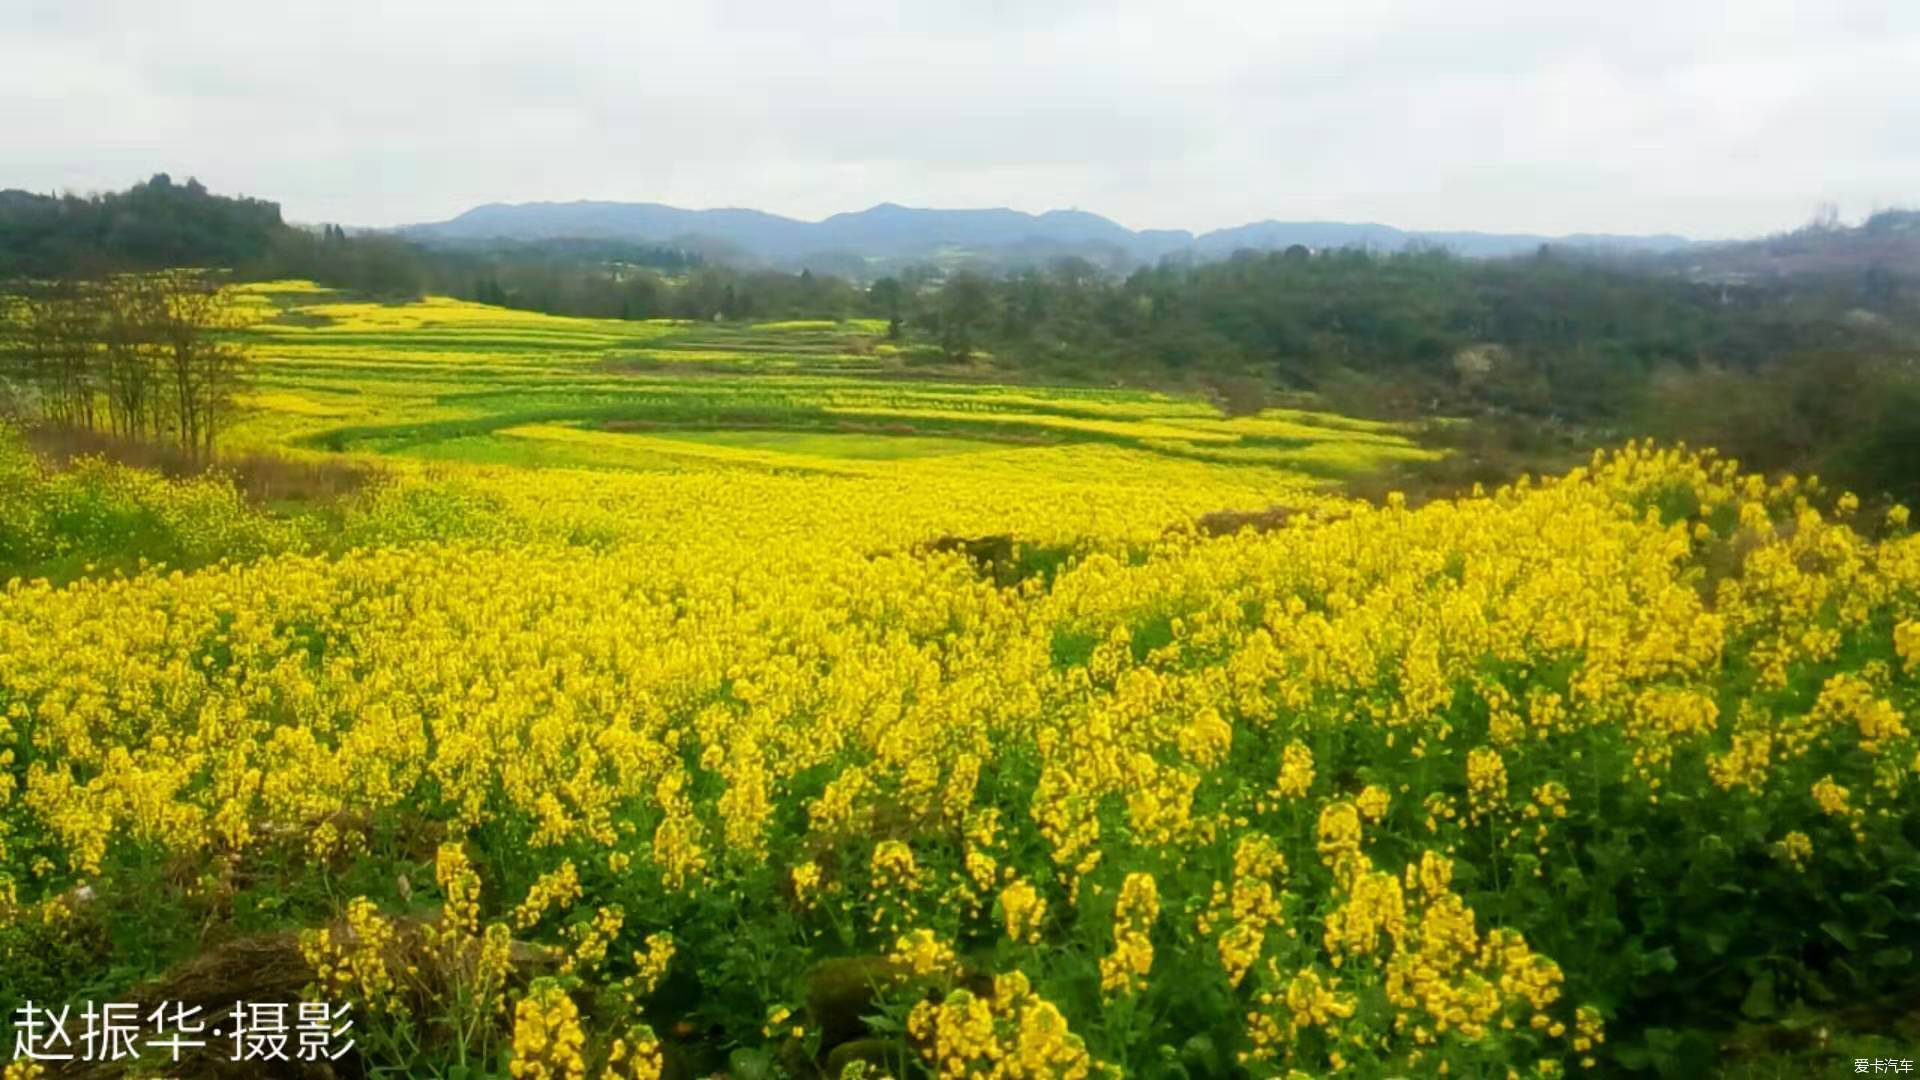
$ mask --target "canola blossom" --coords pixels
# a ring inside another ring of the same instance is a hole
[[[872,1059],[841,1051],[838,1074],[1040,1077],[1149,1072],[1167,1053],[1259,1075],[1555,1075],[1597,1065],[1621,1029],[1647,1026],[1662,983],[1806,925],[1865,918],[1838,895],[1883,892],[1910,861],[1920,755],[1920,545],[1899,514],[1867,521],[1798,481],[1770,483],[1686,450],[1630,446],[1569,474],[1415,508],[1353,502],[1298,485],[1285,526],[1212,537],[1191,527],[1196,515],[1252,496],[996,473],[988,460],[854,476],[730,471],[655,476],[479,470],[400,481],[354,510],[355,547],[338,554],[290,540],[251,560],[53,584],[11,581],[0,605],[0,949],[43,948],[96,908],[156,887],[183,910],[231,917],[273,893],[300,895],[313,985],[434,1038],[489,1027],[512,1076],[661,1075],[680,1019],[789,1062],[876,1043]],[[895,1035],[861,1041],[819,1000],[822,965],[865,962],[866,1009],[896,1010]],[[1004,531],[1021,547],[1012,574],[927,540]],[[1718,888],[1772,897],[1780,922],[1746,916],[1699,937]],[[1616,903],[1665,889],[1670,912]]]

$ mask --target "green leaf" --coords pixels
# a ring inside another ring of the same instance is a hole
[[[740,1047],[728,1055],[728,1074],[736,1080],[772,1080],[775,1074],[774,1061],[765,1051],[752,1048]]]
[[[1819,927],[1837,942],[1849,950],[1855,950],[1858,946],[1858,940],[1856,935],[1850,927],[1836,921],[1830,920],[1821,923]]]
[[[1768,969],[1754,979],[1750,985],[1740,1008],[1742,1014],[1750,1019],[1760,1020],[1772,1017],[1777,1009],[1774,975]]]
[[[1562,867],[1556,872],[1553,879],[1556,886],[1570,899],[1576,899],[1585,895],[1587,891],[1586,879],[1577,867],[1569,864]]]
[[[1181,1049],[1180,1056],[1183,1063],[1191,1069],[1195,1069],[1206,1075],[1223,1075],[1225,1071],[1225,1062],[1215,1041],[1208,1034],[1202,1033],[1190,1037]]]
[[[1622,1066],[1630,1070],[1639,1071],[1648,1068],[1652,1063],[1651,1055],[1645,1044],[1625,1044],[1616,1048],[1613,1057]]]
[[[1669,974],[1677,970],[1678,964],[1671,947],[1663,947],[1655,951],[1641,953],[1637,958],[1638,974],[1643,975],[1656,973]]]
[[[1702,1075],[1714,1057],[1714,1044],[1704,1033],[1697,1031],[1679,1031],[1663,1028],[1648,1029],[1647,1039],[1655,1069],[1663,1077],[1696,1077]]]

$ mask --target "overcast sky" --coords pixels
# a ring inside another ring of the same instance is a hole
[[[1827,201],[1854,219],[1880,206],[1920,204],[1920,0],[1581,0],[1257,0],[1243,4],[955,0],[817,5],[791,0],[645,2],[333,0],[295,5],[245,0],[0,0],[0,187],[88,191],[122,187],[155,171],[197,176],[215,190],[274,198],[292,221],[379,225],[443,219],[482,202],[591,198],[759,208],[810,219],[876,204],[1092,209],[1132,227],[1211,228],[1267,218],[1369,220],[1407,227],[1750,235],[1796,225]]]

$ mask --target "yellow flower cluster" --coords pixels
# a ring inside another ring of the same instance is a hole
[[[1606,1042],[1604,1019],[1598,1010],[1590,1006],[1582,1005],[1576,1009],[1575,1035],[1572,1041],[1572,1050],[1586,1056]],[[1590,1069],[1596,1063],[1591,1056],[1583,1057],[1581,1064]]]
[[[1154,955],[1149,935],[1159,915],[1159,898],[1155,879],[1148,873],[1134,872],[1126,875],[1113,915],[1114,950],[1100,963],[1101,989],[1108,993],[1130,994],[1140,989],[1151,969]]]
[[[1851,789],[1836,782],[1830,773],[1812,784],[1811,795],[1813,800],[1824,814],[1843,820],[1857,839],[1864,839],[1863,820],[1865,812],[1863,808],[1853,805]]]
[[[1261,991],[1254,999],[1259,1008],[1247,1014],[1246,1019],[1252,1048],[1240,1054],[1241,1061],[1267,1063],[1293,1060],[1300,1045],[1302,1033],[1314,1028],[1322,1029],[1330,1042],[1339,1042],[1341,1022],[1353,1017],[1358,1007],[1353,993],[1341,991],[1338,976],[1323,978],[1319,971],[1306,967],[1287,978],[1276,961],[1269,961],[1270,980],[1282,989]],[[1336,1072],[1345,1066],[1338,1049],[1328,1054],[1328,1065]]]
[[[1715,785],[1724,790],[1742,787],[1755,794],[1763,790],[1771,762],[1773,737],[1771,732],[1763,730],[1732,734],[1730,747],[1727,751],[1710,756],[1707,762],[1708,775]]]
[[[306,931],[300,937],[300,952],[314,974],[315,983],[322,997],[348,1000],[372,1012],[390,1012],[404,1007],[396,971],[398,932],[392,922],[381,914],[376,904],[364,896],[349,902],[344,926]]]
[[[1914,813],[1920,541],[1900,533],[1871,538],[1815,511],[1806,487],[1757,480],[1699,454],[1635,446],[1562,477],[1425,506],[1349,504],[1295,487],[1103,490],[1107,503],[1063,491],[1117,470],[1106,452],[1043,449],[1053,473],[1015,476],[988,451],[930,468],[940,482],[751,470],[656,475],[476,470],[399,479],[346,525],[373,541],[332,559],[299,554],[0,591],[0,916],[8,921],[131,864],[251,867],[311,855],[318,872],[386,870],[396,820],[444,826],[426,846],[443,899],[438,929],[494,988],[515,932],[549,946],[583,985],[645,998],[688,953],[646,933],[688,912],[777,910],[814,942],[948,970],[953,942],[994,940],[993,970],[1040,967],[1070,935],[1111,1010],[1176,991],[1148,973],[1180,956],[1250,1013],[1246,1041],[1312,1073],[1363,1054],[1419,1074],[1413,1053],[1562,1031],[1599,1043],[1558,989],[1585,974],[1531,922],[1518,938],[1475,889],[1511,887],[1517,874],[1589,866],[1578,847],[1617,792],[1684,831],[1671,791],[1718,821],[1746,803],[1793,815],[1750,846],[1816,876],[1815,846],[1893,826]],[[1044,1004],[1010,981],[1003,995],[954,993],[917,1011],[916,1042],[935,1071],[991,1071],[997,1062],[1091,1061],[1066,1038],[1062,1008],[1095,1040],[1091,1006]],[[302,943],[320,989],[383,1010],[412,993],[399,921],[361,899]],[[520,1001],[513,1028],[527,1067],[567,1076],[565,993]],[[1191,527],[1195,509],[1297,505],[1287,527],[1213,536]],[[472,864],[506,860],[528,894],[488,908]],[[930,541],[1005,533],[1015,554],[986,565]],[[1365,1009],[1366,1048],[1330,1037]]]
[[[541,875],[530,888],[527,897],[514,911],[513,922],[518,929],[528,929],[539,923],[548,912],[557,909],[563,911],[582,896],[577,869],[571,860],[565,860],[552,870]]]
[[[876,845],[871,860],[874,887],[876,891],[914,892],[920,888],[920,875],[914,854],[909,846],[897,840],[886,840]]]
[[[462,844],[449,843],[441,845],[436,856],[436,880],[444,895],[442,923],[445,930],[471,935],[478,932],[480,877],[473,869]]]
[[[579,1080],[585,1076],[587,1065],[582,1053],[586,1038],[579,1022],[579,1009],[559,983],[549,980],[537,985],[520,1001],[515,1010],[510,1073],[517,1080]]]
[[[1287,745],[1283,751],[1281,772],[1276,788],[1280,795],[1292,798],[1301,798],[1308,794],[1312,786],[1315,774],[1314,761],[1310,748],[1296,739]]]
[[[1285,855],[1271,838],[1257,833],[1241,837],[1235,846],[1231,888],[1216,880],[1208,907],[1196,921],[1201,936],[1211,935],[1216,924],[1225,924],[1227,928],[1220,934],[1215,948],[1231,986],[1238,987],[1262,953],[1268,929],[1282,922],[1284,912],[1279,891],[1287,869]]]
[[[1023,879],[1016,879],[1001,890],[999,897],[1006,934],[1010,941],[1037,944],[1047,915],[1047,901],[1030,882]]]
[[[569,928],[574,947],[563,957],[560,970],[564,974],[597,971],[604,961],[609,947],[618,935],[625,921],[624,911],[617,905],[599,907],[592,919]]]
[[[905,973],[922,977],[953,972],[956,967],[956,955],[951,945],[944,941],[932,930],[922,928],[899,936],[888,958]]]
[[[1884,698],[1879,696],[1871,683],[1857,675],[1842,673],[1833,676],[1827,681],[1813,710],[1815,721],[1851,725],[1857,728],[1860,748],[1870,753],[1877,751],[1883,741],[1904,740],[1909,734],[1902,713]]]
[[[1026,976],[1018,971],[995,977],[991,996],[983,997],[965,989],[954,990],[938,1003],[923,1001],[915,1005],[908,1017],[908,1031],[916,1041],[925,1064],[941,1078],[982,1077],[991,1080],[1077,1080],[1108,1069],[1092,1060],[1081,1038],[1072,1033],[1060,1009],[1033,992]]]
[[[1814,853],[1812,841],[1803,831],[1794,830],[1787,833],[1774,847],[1775,853],[1796,870],[1805,870]]]
[[[645,938],[646,950],[632,953],[632,961],[636,970],[630,978],[629,989],[637,996],[649,995],[663,978],[677,950],[672,936],[665,932],[657,932]]]
[[[1469,752],[1467,759],[1467,777],[1471,818],[1477,820],[1503,807],[1506,803],[1508,780],[1505,764],[1499,752],[1490,748],[1477,748]]]
[[[638,1025],[624,1036],[614,1040],[609,1051],[607,1067],[603,1075],[611,1080],[660,1080],[665,1070],[663,1051],[659,1040],[651,1028],[645,1025]]]
[[[1409,894],[1418,898],[1419,915],[1387,964],[1387,995],[1403,1011],[1395,1023],[1402,1030],[1410,1029],[1416,1044],[1426,1045],[1452,1033],[1473,1041],[1485,1037],[1495,1019],[1512,1008],[1530,1011],[1532,1027],[1560,1035],[1546,1011],[1559,997],[1562,974],[1557,964],[1532,952],[1519,934],[1510,930],[1494,930],[1482,938],[1476,929],[1474,913],[1451,888],[1452,861],[1431,851],[1424,853],[1417,869],[1410,864],[1406,873]]]
[[[1896,653],[1900,657],[1909,673],[1920,670],[1920,621],[1906,620],[1895,627],[1894,636]]]

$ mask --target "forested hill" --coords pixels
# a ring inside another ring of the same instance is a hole
[[[188,265],[229,267],[259,262],[289,230],[276,203],[257,199],[214,195],[194,179],[178,185],[164,172],[123,192],[84,197],[39,195],[15,189],[0,191],[0,276],[52,276],[113,269],[148,269]]]

